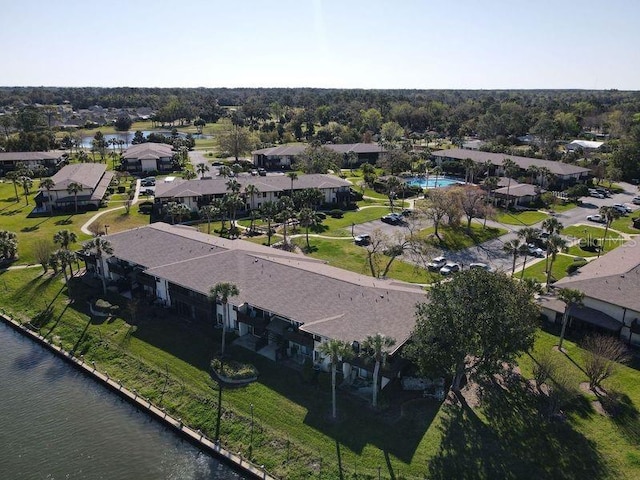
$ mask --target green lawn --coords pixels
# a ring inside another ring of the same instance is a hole
[[[624,233],[633,234],[640,234],[640,230],[633,227],[633,218],[639,218],[640,214],[636,212],[626,216],[623,216],[613,221],[610,228]]]
[[[536,211],[510,212],[500,211],[496,220],[501,223],[511,225],[531,226],[546,219],[548,215],[542,212]]]
[[[18,240],[18,252],[19,258],[16,264],[32,264],[37,263],[35,255],[35,246],[41,240],[53,242],[53,237],[56,232],[63,229],[67,229],[76,233],[80,242],[91,237],[80,232],[80,227],[97,212],[90,212],[78,214],[66,214],[62,215],[29,217],[35,205],[34,197],[37,193],[38,181],[35,181],[29,200],[29,205],[26,204],[22,189],[18,187],[19,201],[15,203],[15,195],[13,183],[0,183],[0,229],[11,231],[17,234]],[[80,245],[71,245],[72,249]]]
[[[103,215],[96,220],[100,225],[108,225],[108,233],[110,234],[150,224],[150,219],[149,215],[145,215],[140,213],[136,204],[130,208],[129,214],[127,214],[124,208],[107,213]]]
[[[435,229],[430,227],[421,231],[420,234],[426,237],[430,237],[429,241],[435,246],[448,250],[453,251],[461,250],[501,236],[509,232],[502,228],[484,227],[478,223],[471,223],[471,234],[468,233],[465,226],[454,227],[442,226],[439,229],[439,234],[442,240],[440,241],[434,236]]]
[[[562,213],[577,207],[577,203],[569,202],[564,204],[560,203],[553,205],[551,208],[556,212]]]
[[[596,239],[599,245],[604,237],[605,229],[589,225],[580,226],[580,224],[563,229],[562,234],[579,240],[579,244],[570,247],[568,253],[572,255],[585,257],[598,255],[595,251],[584,250],[581,246],[587,246],[591,242]],[[607,238],[604,247],[604,254],[623,244],[624,240],[621,235],[610,228],[607,234]]]
[[[569,255],[562,254],[558,254],[552,268],[552,279],[559,280],[567,275],[566,268],[574,262],[574,257]],[[546,263],[544,259],[526,268],[524,272],[524,277],[529,278],[533,278],[539,282],[542,283],[546,282],[546,272],[545,274]],[[519,278],[519,273],[515,275]]]
[[[345,478],[398,478],[459,478],[634,479],[640,477],[639,437],[640,374],[636,368],[622,367],[605,385],[608,392],[620,392],[625,407],[617,417],[610,418],[597,413],[591,405],[593,396],[582,393],[566,411],[567,421],[547,422],[538,413],[536,399],[522,383],[511,384],[508,392],[489,387],[483,391],[481,407],[470,409],[410,396],[391,385],[383,391],[382,401],[388,408],[380,413],[368,409],[366,399],[359,399],[338,391],[339,422],[329,421],[330,401],[329,375],[321,373],[315,385],[306,384],[299,373],[249,351],[230,346],[229,355],[236,360],[251,363],[259,370],[259,380],[245,387],[224,390],[222,403],[221,442],[226,448],[248,455],[252,403],[255,423],[253,458],[281,479],[338,478],[338,453]],[[0,273],[0,306],[22,320],[32,318],[42,334],[83,356],[86,361],[95,361],[98,368],[150,400],[212,438],[216,427],[217,393],[208,365],[220,339],[220,332],[205,325],[183,321],[170,310],[141,308],[133,321],[90,319],[85,312],[86,301],[96,290],[74,280],[74,303],[67,304],[67,292],[60,277],[42,276],[38,268]],[[565,344],[569,356],[554,353],[576,385],[586,379],[581,371],[583,353],[569,338]],[[557,336],[539,331],[533,352],[518,359],[523,375],[530,377],[534,361],[557,342]],[[120,303],[121,297],[107,297],[113,303]]]
[[[327,261],[328,264],[358,273],[370,276],[371,272],[367,263],[366,248],[354,244],[350,237],[343,240],[336,240],[310,237],[310,244],[313,250],[309,256]],[[442,278],[439,274],[428,272],[411,264],[400,261],[397,258],[393,263],[388,275],[389,278],[415,283],[431,283]],[[304,237],[297,237],[294,242],[302,248],[306,247],[306,242]]]

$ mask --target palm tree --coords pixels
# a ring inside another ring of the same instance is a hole
[[[294,209],[293,201],[290,197],[286,196],[282,196],[278,201],[277,206],[279,213],[279,220],[283,222],[283,244],[286,245],[288,240],[287,239],[287,229],[289,221],[294,215],[293,207]]]
[[[600,253],[604,251],[606,244],[606,240],[609,228],[613,221],[621,217],[621,213],[616,209],[610,206],[602,206],[599,210],[599,212],[605,220],[605,230],[601,246],[598,250],[597,256],[599,257]]]
[[[585,294],[577,290],[567,288],[563,288],[558,291],[557,298],[565,303],[565,307],[562,320],[562,324],[558,348],[562,352],[562,344],[564,339],[565,331],[569,315],[570,308],[574,305],[581,305]]]
[[[225,165],[222,165],[219,169],[219,175],[223,177],[224,178],[226,178],[230,176],[232,172],[229,166]]]
[[[254,209],[254,197],[260,193],[259,189],[255,186],[255,185],[251,184],[246,185],[243,193],[249,197],[250,201],[249,206],[250,204],[250,209]]]
[[[294,181],[298,179],[298,174],[295,172],[288,172],[287,175],[290,178],[291,182],[290,196],[292,197],[293,195],[293,187]]]
[[[526,244],[522,243],[518,237],[504,243],[503,249],[505,252],[512,256],[512,269],[511,276],[513,276],[515,272],[515,268],[516,262],[517,257],[525,252],[527,248]]]
[[[300,211],[298,216],[301,226],[305,227],[306,243],[307,250],[310,250],[309,237],[309,228],[318,224],[320,219],[318,215],[315,211],[307,207],[303,207]]]
[[[210,204],[211,205],[206,205],[200,208],[199,212],[201,216],[205,217],[207,221],[207,234],[208,234],[212,233],[210,231],[211,219],[217,215],[218,211],[218,210],[215,206]]]
[[[188,180],[196,179],[197,175],[193,170],[187,169],[183,171],[182,175],[183,179]]]
[[[230,180],[226,182],[226,188],[229,192],[234,193],[239,193],[241,189],[241,185],[235,178],[231,178]]]
[[[523,239],[525,244],[526,244],[527,248],[524,248],[524,258],[523,265],[520,278],[523,279],[524,271],[526,267],[527,257],[529,252],[528,245],[534,243],[538,239],[540,234],[540,230],[536,228],[530,227],[526,227],[521,229],[517,232],[517,236]]]
[[[191,211],[188,206],[182,203],[172,202],[167,205],[167,212],[171,217],[171,224],[178,223],[182,220],[182,218],[189,215]]]
[[[267,246],[270,246],[270,243],[272,235],[272,231],[271,226],[278,213],[277,207],[275,203],[271,201],[266,201],[260,208],[260,215],[263,220],[267,223],[267,230],[268,242]]]
[[[106,274],[102,260],[103,255],[109,255],[113,254],[113,248],[110,242],[99,236],[91,239],[83,244],[81,251],[82,255],[93,256],[96,260],[96,264],[100,263],[101,269],[101,273],[100,277],[103,285],[103,292],[106,296],[106,283],[105,274]]]
[[[239,289],[235,284],[227,282],[221,282],[210,288],[209,295],[209,299],[216,305],[219,300],[222,304],[223,312],[222,332],[221,355],[223,358],[225,351],[225,339],[227,323],[227,317],[228,309],[227,307],[229,298],[235,296],[239,296]],[[214,313],[216,310],[214,306]]]
[[[17,185],[20,177],[20,175],[18,171],[13,171],[9,172],[5,175],[7,179],[8,179],[13,182],[15,193],[15,199],[16,203],[19,202],[19,197],[17,189]]]
[[[547,250],[550,254],[550,258],[551,260],[548,266],[548,269],[546,273],[546,285],[547,291],[549,290],[552,268],[557,256],[557,253],[561,251],[566,251],[568,246],[567,241],[555,233],[549,236],[547,243]]]
[[[549,217],[542,222],[541,227],[543,231],[547,232],[550,236],[555,234],[559,234],[563,230],[564,226],[557,218],[553,217]],[[545,273],[548,269],[548,261],[550,253],[549,246],[547,242],[547,246],[545,260]]]
[[[78,193],[82,192],[83,188],[83,185],[77,182],[72,182],[68,184],[67,189],[67,193],[74,196],[75,213],[79,212],[78,211],[77,199]]]
[[[216,213],[212,216],[220,216],[221,221],[221,225],[220,232],[224,232],[225,228],[225,224],[226,218],[225,214],[226,212],[226,206],[224,198],[215,198],[211,201],[210,205],[214,208]]]
[[[540,174],[540,168],[535,165],[530,165],[526,170],[527,173],[530,177],[531,184],[536,184],[539,176]]]
[[[371,335],[367,336],[362,345],[363,352],[366,352],[367,356],[375,362],[373,378],[373,393],[372,404],[374,408],[377,407],[378,388],[380,369],[384,364],[388,353],[388,349],[395,345],[395,339],[386,336],[379,333],[372,336]]]
[[[402,182],[395,176],[392,176],[387,179],[386,186],[387,195],[389,199],[392,214],[394,211],[394,201],[397,197],[398,190],[400,190],[402,186]]]
[[[462,160],[462,163],[465,169],[465,183],[473,183],[473,169],[475,164],[471,158],[466,158]]]
[[[515,162],[509,158],[505,158],[502,163],[503,168],[505,175],[508,179],[507,192],[506,197],[507,195],[507,208],[509,205],[509,197],[511,178],[517,170],[517,166]]]
[[[47,202],[49,209],[50,214],[52,214],[52,204],[50,196],[50,191],[54,188],[55,184],[55,183],[52,178],[43,178],[40,183],[40,187],[45,189],[47,192]]]
[[[62,229],[55,233],[53,239],[54,243],[60,245],[60,249],[68,249],[69,245],[77,241],[77,234],[66,229]]]
[[[33,185],[33,180],[28,176],[24,175],[19,178],[19,181],[23,189],[26,202],[28,206],[29,202],[28,196],[30,192],[30,190]]]
[[[204,177],[204,174],[210,170],[209,166],[207,164],[203,163],[199,163],[196,167],[196,172],[202,177],[200,178]]]
[[[72,264],[76,259],[76,254],[65,248],[59,250],[54,254],[59,263],[63,272],[65,279],[65,283],[67,287],[68,295],[70,296],[71,289],[70,288],[70,280],[73,276]],[[67,275],[66,269],[67,265],[69,268],[69,275]]]
[[[244,202],[241,197],[238,193],[234,193],[230,194],[225,194],[225,204],[230,214],[230,230],[233,232],[237,228],[236,221],[237,211],[244,206]]]
[[[328,356],[331,367],[332,383],[332,415],[333,419],[337,419],[336,400],[336,370],[339,363],[352,357],[354,353],[350,345],[346,342],[334,339],[328,341],[321,344],[319,348],[320,353]]]

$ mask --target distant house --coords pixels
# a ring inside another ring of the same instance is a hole
[[[219,176],[214,178],[193,180],[175,179],[170,182],[158,182],[155,187],[155,203],[164,204],[170,202],[184,203],[194,210],[210,203],[215,198],[220,198],[228,193],[227,185],[229,179]],[[276,200],[284,193],[288,193],[292,187],[291,179],[285,175],[254,176],[240,175],[235,178],[240,184],[242,192],[249,185],[254,185],[260,192],[253,198],[245,196],[245,210],[258,208],[266,202]],[[310,174],[308,175],[300,175],[293,183],[293,191],[315,188],[320,190],[324,197],[322,202],[330,204],[348,202],[350,198],[350,192],[351,182],[333,175],[321,174]]]
[[[439,165],[446,160],[461,161],[468,158],[477,164],[484,164],[488,162],[495,167],[496,175],[504,175],[503,162],[506,158],[512,160],[521,171],[522,176],[526,175],[526,171],[529,167],[546,168],[557,178],[560,183],[566,185],[588,177],[591,173],[590,169],[569,164],[555,161],[509,155],[504,154],[454,148],[432,152],[432,156]]]
[[[36,198],[36,204],[40,207],[45,206],[54,210],[61,210],[75,208],[76,200],[79,207],[86,207],[97,209],[104,197],[114,175],[112,171],[107,173],[105,164],[85,163],[67,165],[51,177],[54,183],[54,187],[48,191],[42,187]],[[71,183],[79,183],[83,188],[76,196],[68,193],[67,189]]]
[[[22,167],[33,169],[40,166],[46,168],[49,173],[53,172],[62,161],[62,152],[0,152],[0,176],[3,176],[7,173]]]
[[[580,268],[577,273],[559,280],[553,285],[554,289],[567,288],[578,290],[584,294],[583,306],[573,306],[569,312],[569,329],[593,331],[614,334],[630,344],[640,346],[640,273],[640,242],[630,241]],[[560,323],[566,304],[553,297],[542,297],[539,302],[543,313],[550,322]]]
[[[129,172],[149,172],[153,171],[164,172],[171,171],[173,167],[173,158],[174,152],[171,146],[166,144],[149,142],[131,146],[125,152],[122,157],[125,169]]]
[[[257,150],[252,152],[252,161],[255,166],[270,169],[289,168],[294,162],[296,157],[303,153],[308,146],[305,144],[294,144],[292,145],[284,145]],[[384,150],[381,146],[376,143],[357,143],[355,144],[326,144],[322,146],[343,155],[343,167],[348,167],[347,160],[347,156],[351,151],[358,155],[358,164],[369,162],[375,164]]]
[[[480,148],[487,142],[477,139],[466,140],[462,145],[463,150],[464,149],[473,150],[480,150]]]
[[[229,240],[201,233],[192,228],[155,223],[147,226],[106,236],[113,248],[113,254],[99,260],[94,257],[86,257],[88,271],[105,279],[112,288],[131,289],[153,301],[195,321],[216,326],[223,322],[223,305],[211,301],[208,296],[211,287],[223,281],[237,285],[240,294],[228,300],[227,328],[239,336],[239,343],[274,361],[288,360],[301,363],[308,361],[323,369],[328,369],[328,359],[318,350],[321,344],[333,338],[351,343],[355,351],[359,353],[359,344],[369,335],[380,333],[396,339],[396,344],[390,354],[387,369],[383,371],[382,387],[398,375],[399,367],[403,364],[397,354],[407,341],[415,325],[415,305],[427,301],[426,293],[417,286],[401,282],[372,278],[332,267],[319,260],[241,240]],[[346,382],[354,382],[356,378],[371,379],[373,365],[355,361],[342,366]]]
[[[565,145],[565,148],[569,151],[575,151],[580,149],[590,151],[598,150],[606,143],[599,141],[578,140],[574,140]]]

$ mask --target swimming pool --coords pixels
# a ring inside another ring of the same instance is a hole
[[[428,178],[422,177],[411,177],[406,179],[406,183],[410,186],[414,187],[427,188],[437,188],[444,187],[460,183],[463,183],[458,180],[450,177],[438,176],[429,176]]]

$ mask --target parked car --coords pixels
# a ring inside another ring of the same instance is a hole
[[[257,169],[259,176],[266,176],[267,172],[266,171],[264,168],[259,168]]]
[[[632,199],[632,203],[635,205],[640,205],[640,196],[636,196]]]
[[[459,264],[454,262],[448,262],[438,271],[443,275],[448,275],[452,273],[459,272],[461,268]]]
[[[589,215],[585,218],[589,221],[591,221],[597,223],[606,223],[606,222],[605,218],[601,215],[600,214],[596,214],[594,215]]]
[[[251,175],[253,176],[257,176],[258,174],[258,170],[254,169],[253,168],[250,172]]]
[[[357,245],[362,246],[366,246],[370,244],[371,243],[371,239],[370,235],[366,234],[361,234],[363,235],[358,235],[354,237],[354,243]]]
[[[392,225],[398,225],[403,223],[404,221],[402,215],[401,215],[397,213],[391,213],[381,217],[381,221]]]
[[[404,209],[401,213],[402,216],[406,217],[414,215],[414,210],[412,209]]]
[[[447,261],[445,257],[444,256],[440,256],[432,259],[432,260],[427,266],[428,270],[436,271],[440,269],[446,265]]]
[[[617,210],[623,215],[632,212],[632,210],[629,206],[622,204],[616,203],[618,204],[614,204],[612,207]]]
[[[491,266],[485,263],[478,262],[474,262],[473,264],[472,262],[469,266],[470,269],[482,269],[487,271],[491,271],[492,270]]]
[[[534,244],[532,243],[528,243],[530,244],[527,244],[529,255],[531,255],[537,257],[544,257],[545,255],[545,251]]]
[[[604,194],[592,189],[588,191],[590,196],[595,198],[604,199],[605,197],[605,195]]]

